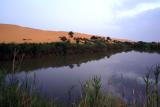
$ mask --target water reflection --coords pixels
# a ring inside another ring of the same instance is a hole
[[[71,68],[74,68],[74,65],[72,64],[68,65],[69,67],[69,68],[73,69]]]
[[[80,83],[78,82],[82,82],[90,79],[95,75],[100,76],[102,79],[102,83],[104,91],[105,90],[111,91],[113,93],[123,97],[126,99],[130,100],[134,93],[134,97],[143,97],[144,93],[144,84],[142,78],[147,69],[147,67],[160,63],[160,54],[152,53],[143,53],[132,51],[128,52],[124,52],[118,53],[113,55],[109,58],[103,54],[102,55],[97,55],[79,56],[66,57],[59,59],[55,59],[57,58],[52,59],[50,58],[49,62],[44,62],[42,57],[38,63],[38,61],[33,59],[33,62],[27,61],[25,62],[21,71],[16,73],[16,75],[19,79],[23,80],[26,74],[28,77],[33,78],[34,75],[36,75],[36,80],[38,84],[41,88],[41,93],[43,96],[52,97],[56,97],[56,98],[61,100],[65,100],[68,90],[72,88],[72,93],[73,98],[79,95],[80,95]],[[25,67],[27,66],[28,68]]]
[[[56,67],[68,66],[72,68],[74,67],[71,67],[75,64],[77,64],[77,66],[80,66],[81,63],[86,63],[90,61],[103,59],[105,57],[109,58],[111,56],[118,53],[123,52],[123,50],[116,50],[112,51],[109,51],[105,53],[99,53],[87,54],[75,55],[59,56],[46,56],[39,58],[32,58],[23,60],[20,71],[29,71],[39,69],[41,68]],[[12,70],[12,61],[2,61],[4,62],[0,62],[0,67],[4,69],[9,72]]]

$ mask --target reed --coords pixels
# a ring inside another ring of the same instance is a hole
[[[86,81],[83,83],[81,83],[81,95],[80,99],[74,102],[71,102],[71,100],[67,100],[70,101],[66,104],[61,104],[52,100],[47,100],[42,97],[38,91],[39,89],[35,82],[36,75],[33,80],[29,78],[28,79],[27,75],[24,81],[20,81],[14,76],[14,72],[9,76],[4,72],[0,71],[0,107],[143,107],[159,107],[160,103],[159,98],[160,98],[159,93],[159,81],[160,69],[160,65],[156,65],[148,72],[147,72],[143,78],[144,81],[146,86],[146,94],[145,96],[146,98],[144,102],[137,102],[138,98],[135,98],[131,104],[130,104],[121,97],[116,96],[111,93],[104,91],[102,88],[101,78],[97,76],[93,76],[90,80]],[[12,71],[15,71],[16,65],[15,67],[16,59],[16,54],[13,63],[14,70]],[[71,99],[72,95],[71,96],[72,87],[68,93],[69,95],[69,99]],[[135,91],[137,90],[133,90],[133,94]],[[143,100],[144,99],[140,100],[143,101]],[[153,82],[150,81],[152,80]]]

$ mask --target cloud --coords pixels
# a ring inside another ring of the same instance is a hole
[[[150,3],[141,3],[137,4],[134,8],[127,10],[118,11],[117,13],[117,17],[119,18],[123,18],[134,17],[142,13],[147,11],[156,9],[160,8],[160,2],[154,2]]]
[[[157,41],[157,43],[160,39],[160,32],[159,28],[160,24],[160,20],[159,22],[160,17],[159,12],[160,14],[160,9],[158,8],[153,10],[149,10],[146,12],[144,12],[140,14],[133,18],[122,18],[114,24],[117,26],[119,26],[119,29],[113,30],[115,31],[110,33],[113,33],[110,35],[114,35],[121,38],[128,38],[130,39],[140,41],[138,40],[149,41]]]

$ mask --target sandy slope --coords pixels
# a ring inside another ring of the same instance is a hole
[[[38,43],[51,42],[55,42],[60,41],[59,37],[61,36],[65,36],[68,37],[68,32],[58,31],[47,31],[43,30],[35,29],[24,27],[19,26],[15,25],[7,24],[0,24],[0,43],[4,42],[7,43],[12,43],[10,42],[19,43],[29,42],[32,43],[30,42]],[[79,33],[75,33],[74,36],[75,37],[81,37],[90,38],[92,35],[83,34]],[[125,41],[127,40],[121,39],[121,41]]]

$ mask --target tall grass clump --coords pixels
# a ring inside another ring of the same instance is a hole
[[[160,69],[160,65],[155,65],[157,66],[153,66],[146,74],[143,79],[144,79],[144,81],[146,85],[146,107],[158,107],[160,106],[160,102],[159,98],[160,100],[159,89],[159,85]]]
[[[50,101],[48,101],[41,97],[38,92],[34,83],[28,78],[27,78],[23,81],[20,82],[17,78],[12,75],[9,76],[6,81],[4,74],[1,73],[0,76],[0,107],[57,107],[57,105]]]
[[[126,105],[124,101],[119,97],[115,96],[110,93],[108,93],[102,90],[101,78],[96,76],[94,76],[91,80],[87,81],[83,84],[81,85],[82,89],[82,97],[78,105],[78,107],[125,107]]]
[[[0,74],[0,107],[63,107],[68,107],[68,106],[57,103],[58,102],[50,101],[46,100],[40,96],[35,85],[34,80],[32,82],[30,78],[26,78],[24,81],[20,81],[15,77],[12,75],[11,74],[9,78],[8,76],[8,81],[6,81],[5,76],[4,74]],[[73,102],[71,106],[70,104],[69,106],[76,107],[125,107],[125,105],[124,101],[120,98],[112,95],[113,94],[106,93],[102,91],[101,80],[101,79],[96,76],[90,80],[81,85],[82,87],[82,95],[79,101],[76,103]]]

